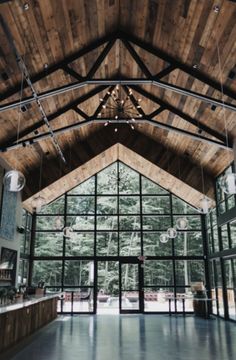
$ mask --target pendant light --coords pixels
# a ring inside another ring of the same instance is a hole
[[[176,237],[177,235],[177,230],[175,228],[171,227],[169,228],[168,228],[167,232],[167,236],[172,239]]]
[[[16,170],[11,170],[7,172],[6,173],[3,180],[4,187],[5,187],[7,191],[13,192],[17,192],[21,191],[24,187],[26,182],[25,179],[24,175],[20,172]]]
[[[187,218],[181,217],[183,218],[178,218],[176,221],[176,225],[177,229],[181,231],[182,230],[187,230],[188,226],[188,222]]]
[[[165,233],[164,233],[160,235],[160,242],[163,243],[167,243],[169,239],[168,235]]]
[[[25,177],[21,172],[15,169],[12,170],[8,171],[7,171],[5,175],[4,174],[3,182],[5,189],[10,192],[20,192],[24,187],[26,182]],[[18,110],[17,129],[17,134],[16,139],[17,137],[16,144],[17,144],[19,140],[20,124],[21,116],[22,112],[21,111],[21,105],[23,90],[24,73],[21,70],[21,82],[20,101],[20,105]]]

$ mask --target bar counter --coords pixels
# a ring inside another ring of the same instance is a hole
[[[24,338],[32,334],[37,330],[43,326],[47,324],[53,320],[57,317],[57,300],[60,294],[49,294],[51,295],[39,296],[30,296],[30,299],[24,300],[22,302],[9,305],[5,306],[0,306],[0,353],[4,350],[17,343]]]

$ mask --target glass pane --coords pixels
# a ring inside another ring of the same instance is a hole
[[[62,256],[63,242],[63,233],[61,232],[36,232],[35,235],[35,242],[34,255],[37,256]]]
[[[85,230],[83,231],[90,230],[94,230],[94,216],[67,216],[67,226],[71,227],[76,231],[80,230],[78,231]]]
[[[119,193],[122,194],[138,194],[140,193],[139,182],[139,174],[127,166],[122,163],[119,163]]]
[[[221,231],[222,245],[224,250],[229,248],[229,242],[228,231],[228,227],[229,226],[225,225],[221,227]]]
[[[143,196],[142,199],[142,210],[144,214],[156,214],[154,213],[161,214],[169,214],[170,212],[170,197],[168,196]]]
[[[117,197],[115,196],[111,197],[107,196],[98,196],[97,199],[97,213],[100,214],[117,214],[118,209],[117,208]]]
[[[65,262],[65,269],[64,282],[65,286],[89,286],[93,285],[94,277],[94,264],[92,261],[80,260],[68,260],[66,261]]]
[[[135,214],[139,214],[140,212],[140,197],[138,196],[120,196],[119,199],[119,213],[122,214],[128,214],[130,213]]]
[[[93,288],[84,288],[74,289],[66,288],[64,289],[65,295],[65,299],[64,297],[62,311],[65,312],[93,312]]]
[[[27,285],[28,283],[28,278],[29,262],[28,260],[24,260],[20,259],[19,265],[18,280],[18,285]]]
[[[168,216],[145,216],[144,214],[143,219],[143,230],[167,230],[170,226],[171,228],[171,218]]]
[[[134,291],[131,290],[127,291],[121,291],[122,304],[121,305],[122,310],[131,310],[129,311],[135,310],[139,310],[139,295],[138,291]]]
[[[136,230],[140,229],[140,216],[120,216],[119,218],[119,222],[120,230]]]
[[[94,214],[95,210],[95,197],[91,196],[67,196],[67,213],[70,214]]]
[[[204,262],[200,260],[176,260],[175,262],[176,274],[176,284],[179,285],[190,286],[192,282],[205,282],[204,269]]]
[[[188,232],[184,231],[186,232],[178,232],[177,236],[174,240],[175,255],[180,256],[199,256],[203,255],[203,251],[202,234],[201,232]]]
[[[192,216],[184,216],[188,221],[188,230],[201,230],[201,219],[200,215],[194,215]],[[176,226],[176,221],[182,216],[173,216],[174,226]]]
[[[213,229],[213,234],[214,248],[214,252],[218,252],[219,250],[219,243],[218,232],[218,228],[215,226]]]
[[[228,260],[224,261],[225,271],[226,276],[227,296],[228,305],[229,317],[231,319],[236,320],[236,277],[235,279],[236,271],[236,259],[230,259],[232,260]]]
[[[118,233],[116,232],[100,232],[102,233],[97,232],[97,246],[96,248],[97,256],[117,256],[118,254]]]
[[[176,290],[176,306],[177,312],[193,312],[193,302],[191,289],[186,287],[177,287]]]
[[[128,291],[135,290],[139,290],[139,264],[121,263],[121,284],[122,290],[130,290]]]
[[[138,232],[120,232],[119,245],[120,243],[120,256],[138,256],[141,254],[141,250],[140,233]]]
[[[58,230],[58,222],[60,222],[60,224],[64,224],[64,217],[62,216],[37,216],[36,219],[36,230]]]
[[[119,263],[116,261],[98,261],[97,266],[97,282],[98,286],[97,291],[98,289],[97,298],[97,314],[119,314]]]
[[[229,210],[234,207],[235,207],[235,195],[231,195],[227,200],[227,206],[228,210]]]
[[[117,167],[117,163],[115,163],[103,170],[99,173],[97,175],[97,193],[100,194],[117,194],[118,188],[118,182]]]
[[[199,213],[196,208],[193,207],[188,204],[182,200],[172,195],[172,204],[173,214],[192,214]]]
[[[65,255],[68,256],[93,256],[94,254],[94,233],[92,232],[87,233],[85,232],[73,232],[71,238],[66,238],[65,241]]]
[[[157,194],[155,195],[162,194],[168,194],[168,192],[163,188],[158,185],[150,180],[142,176],[142,194]]]
[[[160,240],[160,235],[163,233],[159,232],[154,233],[148,232],[144,232],[143,235],[143,239],[144,255],[147,256],[171,256],[172,254],[172,241],[170,240],[169,239],[167,243],[161,243]]]
[[[156,285],[163,286],[167,286],[172,285],[174,284],[173,273],[173,264],[171,260],[146,260],[144,264],[144,286]]]
[[[90,194],[94,194],[95,192],[95,177],[93,177],[85,181],[70,191],[69,190],[68,195],[85,194],[85,195]]]
[[[236,248],[236,222],[232,222],[231,224],[230,222],[230,230],[231,242],[231,246],[232,248]]]
[[[42,207],[41,211],[38,213],[43,214],[63,214],[64,212],[64,194],[63,196],[54,201],[47,205]]]
[[[33,263],[33,268],[32,285],[37,286],[40,281],[44,281],[45,282],[45,286],[56,286],[61,285],[62,261],[46,260],[35,260]]]
[[[118,226],[117,221],[117,216],[97,216],[97,230],[117,230]]]
[[[144,308],[145,312],[169,312],[169,307],[171,304],[171,312],[175,311],[174,303],[173,299],[174,297],[174,289],[172,288],[167,288],[153,287],[151,288],[145,287],[144,292]]]

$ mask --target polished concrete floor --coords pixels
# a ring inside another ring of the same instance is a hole
[[[8,355],[7,359],[20,360],[101,360],[186,360],[194,359],[209,360],[236,360],[236,324],[217,319],[206,320],[193,317],[148,315],[126,315],[118,316],[106,315],[61,317],[40,331],[21,347],[17,349],[17,355]]]

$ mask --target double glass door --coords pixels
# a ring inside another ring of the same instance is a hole
[[[126,261],[122,259],[119,263],[119,286],[120,290],[119,295],[119,299],[120,313],[136,313],[143,312],[144,308],[143,292],[142,288],[143,280],[143,271],[142,264],[138,261],[133,260],[132,263],[130,260]]]

